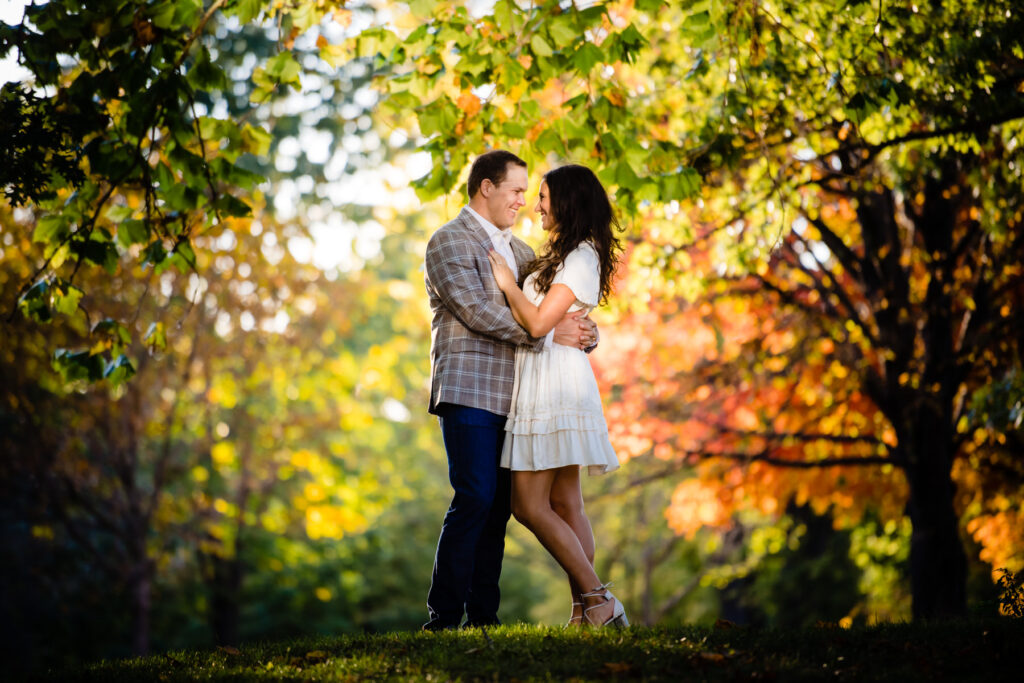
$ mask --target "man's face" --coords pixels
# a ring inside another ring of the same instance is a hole
[[[484,180],[481,187],[485,195],[490,220],[498,229],[505,229],[510,227],[514,224],[518,210],[525,205],[525,194],[528,183],[527,169],[516,164],[509,164],[504,178],[499,185],[495,185],[489,180]]]

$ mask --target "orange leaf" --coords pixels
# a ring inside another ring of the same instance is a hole
[[[479,97],[469,91],[461,93],[457,100],[457,105],[464,113],[466,117],[471,117],[477,114],[481,109],[481,103]]]

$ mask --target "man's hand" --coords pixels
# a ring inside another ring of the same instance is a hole
[[[553,339],[554,343],[584,349],[595,345],[598,338],[597,325],[582,311],[567,313],[555,327]]]

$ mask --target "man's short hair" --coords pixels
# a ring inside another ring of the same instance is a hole
[[[467,185],[468,197],[472,199],[485,179],[490,180],[494,185],[498,185],[504,180],[510,163],[526,168],[528,164],[513,153],[503,150],[491,150],[477,157],[472,165]]]

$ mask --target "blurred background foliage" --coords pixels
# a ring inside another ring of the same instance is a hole
[[[623,213],[628,251],[612,306],[596,313],[603,341],[592,357],[623,470],[583,484],[599,547],[598,572],[614,580],[635,624],[730,621],[765,626],[868,623],[960,611],[998,612],[997,569],[1024,570],[1021,333],[1021,172],[1013,153],[1022,130],[1020,16],[1012,3],[963,3],[955,10],[847,3],[838,33],[828,3],[548,3],[408,3],[101,0],[34,5],[0,28],[0,51],[23,69],[3,90],[3,200],[0,204],[0,523],[2,644],[26,666],[311,633],[416,628],[423,622],[433,549],[450,493],[439,429],[427,414],[429,311],[422,288],[422,255],[430,233],[458,212],[467,162],[487,145],[508,146],[530,161],[532,178],[561,161],[585,162],[599,171]],[[502,619],[560,624],[569,611],[561,573],[532,537],[512,521],[503,576]],[[914,579],[912,540],[952,513],[952,543],[918,556],[952,558],[942,577]],[[920,487],[948,495],[938,513],[916,509]],[[544,236],[527,212],[517,230],[536,247]],[[935,481],[914,482],[915,462],[939,462]],[[933,241],[933,216],[951,216],[947,242]],[[954,330],[959,347],[939,346],[932,322]],[[949,437],[931,458],[929,434]]]

